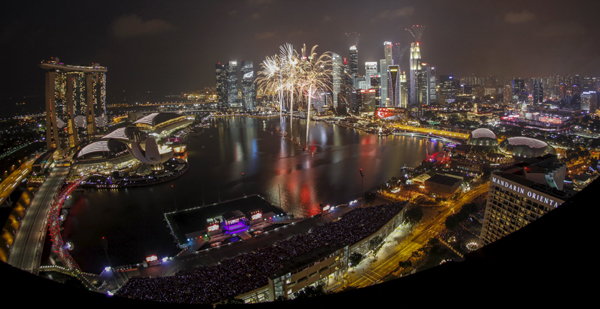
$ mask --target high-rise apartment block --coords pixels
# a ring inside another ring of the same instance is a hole
[[[546,155],[491,173],[490,184],[483,225],[479,243],[483,246],[493,242],[519,229],[559,206],[571,195],[563,190],[563,184],[567,169],[565,164],[559,162],[555,155]]]
[[[45,82],[46,134],[47,149],[56,149],[59,154],[64,154],[70,149],[79,145],[81,138],[94,135],[107,126],[106,107],[106,76],[107,68],[94,63],[90,66],[76,66],[63,64],[57,57],[48,61],[42,61],[40,67],[46,71]]]

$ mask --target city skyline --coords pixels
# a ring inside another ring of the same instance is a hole
[[[386,40],[408,47],[413,39],[405,29],[414,24],[424,25],[425,31],[420,43],[423,48],[422,60],[436,66],[439,74],[462,76],[478,75],[513,76],[543,76],[565,73],[596,76],[600,57],[593,52],[599,48],[598,34],[593,31],[597,23],[593,17],[593,4],[586,3],[587,11],[569,3],[532,1],[522,4],[463,1],[451,5],[436,1],[428,3],[379,1],[371,3],[333,1],[318,5],[314,2],[293,3],[271,0],[252,0],[205,4],[146,2],[118,6],[112,2],[95,5],[73,3],[66,7],[37,5],[34,9],[26,9],[19,3],[3,11],[11,16],[4,16],[0,42],[6,55],[1,61],[7,73],[2,83],[6,88],[2,96],[3,103],[43,94],[39,81],[43,79],[36,67],[38,61],[58,57],[69,63],[87,65],[96,62],[111,69],[107,102],[120,102],[122,98],[144,91],[171,92],[177,93],[214,85],[214,64],[219,61],[248,60],[258,64],[276,47],[287,42],[298,48],[304,43],[337,53],[342,57],[348,57],[348,48],[356,43],[356,38],[344,35],[349,31],[360,32],[358,70],[363,76],[365,62],[376,62],[385,57],[381,44]],[[408,71],[408,60],[406,56],[400,65],[402,71]]]

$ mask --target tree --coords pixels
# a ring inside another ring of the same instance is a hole
[[[423,216],[423,211],[421,207],[420,206],[416,206],[406,211],[406,220],[411,223],[417,223],[421,221]]]
[[[228,305],[233,304],[244,304],[244,301],[241,299],[234,298],[233,296],[229,296],[224,302],[224,304]]]
[[[373,237],[369,242],[369,249],[372,250],[376,248],[383,240],[380,236],[375,236],[377,237]]]
[[[327,293],[324,289],[322,285],[317,285],[316,287],[312,286],[308,286],[301,290],[295,293],[295,299],[304,299],[312,297],[326,295]]]
[[[412,266],[412,262],[409,260],[405,260],[407,261],[399,261],[399,267],[403,268],[407,268]]]
[[[363,255],[359,253],[355,252],[356,253],[352,253],[349,257],[350,264],[354,267],[358,265],[363,258]]]
[[[366,204],[370,206],[371,205],[373,204],[377,197],[375,193],[369,192],[365,192],[364,195],[364,199]]]

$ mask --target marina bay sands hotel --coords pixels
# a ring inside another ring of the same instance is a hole
[[[96,64],[89,66],[80,66],[66,65],[60,62],[59,58],[51,58],[51,61],[42,61],[40,67],[46,71],[45,78],[46,137],[47,149],[55,149],[61,155],[78,146],[83,139],[88,139],[107,126],[106,105],[106,76],[107,68]]]

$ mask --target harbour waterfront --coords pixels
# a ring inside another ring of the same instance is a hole
[[[416,166],[430,153],[441,150],[443,143],[418,137],[388,135],[382,137],[327,123],[311,122],[307,152],[297,145],[306,145],[306,120],[266,119],[243,117],[225,117],[215,119],[202,135],[188,137],[187,155],[189,166],[188,172],[175,180],[147,187],[112,190],[99,190],[93,189],[76,192],[70,201],[71,209],[64,224],[63,239],[74,244],[71,254],[84,271],[98,273],[108,264],[100,243],[102,236],[108,239],[108,251],[112,266],[139,263],[149,254],[156,254],[160,257],[172,256],[180,251],[170,234],[163,216],[165,212],[184,209],[254,194],[260,195],[298,217],[308,217],[320,212],[319,204],[342,204],[359,197],[362,190],[373,188],[395,176],[399,176],[403,165]],[[293,139],[296,143],[282,137],[278,131]],[[358,171],[363,168],[364,184]],[[199,222],[200,230],[206,226]]]

